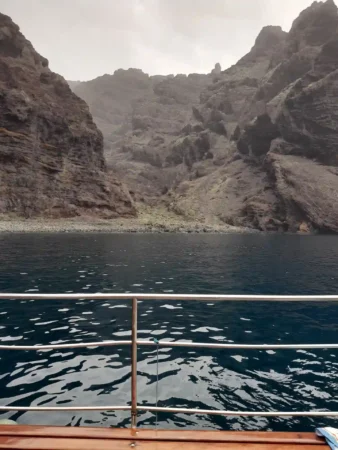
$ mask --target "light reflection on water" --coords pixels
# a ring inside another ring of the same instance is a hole
[[[227,235],[45,235],[0,235],[0,290],[4,292],[75,292],[149,292],[287,294],[337,294],[338,238],[330,236]],[[254,350],[228,350],[177,348],[159,348],[159,405],[208,409],[304,411],[314,409],[338,410],[337,393],[337,350]],[[168,302],[139,301],[139,335],[140,339],[192,340],[198,342],[261,343],[337,343],[337,304],[296,304]],[[125,347],[27,352],[1,352],[0,385],[1,405],[122,405],[130,401],[130,349]],[[66,301],[1,301],[0,306],[0,341],[4,344],[37,344],[81,342],[110,339],[128,339],[130,335],[130,303],[126,301]],[[266,430],[312,430],[316,425],[333,424],[333,420],[318,418],[253,418],[177,415],[161,413],[158,426],[165,428],[184,427],[192,428]],[[2,417],[11,417],[21,423],[121,426],[130,425],[129,412],[22,413],[5,413]],[[139,403],[155,404],[156,366],[156,348],[143,346],[139,348],[138,381]],[[139,426],[155,426],[155,416],[151,413],[139,413]]]

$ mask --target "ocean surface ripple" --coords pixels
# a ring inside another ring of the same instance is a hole
[[[247,294],[338,294],[338,236],[230,235],[190,235],[34,234],[16,235],[2,234],[0,238],[0,292],[22,292],[35,293],[108,292],[226,293]],[[292,411],[327,410],[338,411],[337,350],[227,350],[180,348],[159,348],[159,406],[193,408],[262,411]],[[338,304],[320,303],[218,303],[167,301],[139,301],[138,334],[140,339],[188,340],[198,342],[260,344],[338,343]],[[0,405],[32,406],[119,405],[130,404],[130,348],[123,346],[102,348],[32,351],[0,351]],[[32,345],[53,343],[88,342],[110,339],[131,339],[131,304],[127,301],[63,301],[0,301],[0,343],[8,345]],[[334,424],[333,418],[268,417],[230,417],[159,413],[158,426],[162,428],[182,428],[240,430],[276,430],[311,431],[317,426]],[[130,426],[130,413],[110,411],[80,412],[10,412],[2,414],[0,418],[12,418],[22,424],[85,425],[90,426]],[[138,348],[138,403],[154,405],[156,392],[157,350],[152,346]],[[154,413],[144,412],[138,415],[138,426],[154,428],[156,419]]]

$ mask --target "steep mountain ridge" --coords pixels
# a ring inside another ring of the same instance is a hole
[[[127,190],[117,178],[107,173],[103,153],[103,139],[102,134],[95,125],[85,102],[74,94],[62,77],[50,71],[47,59],[39,55],[21,33],[18,26],[6,15],[0,14],[0,213],[12,213],[23,216],[71,217],[86,214],[102,217],[114,217],[135,215],[135,210],[132,200]]]
[[[242,97],[232,89],[239,82],[238,72],[244,64],[251,71],[248,63],[256,53],[254,49],[236,65],[224,73],[213,91],[213,96],[202,103],[200,111],[218,110],[220,102],[229,101],[229,109],[235,111],[235,120],[228,119],[227,124],[230,133],[237,120],[237,126],[230,138],[229,155],[220,168],[203,179],[186,184],[174,193],[172,206],[182,213],[189,210],[192,215],[216,216],[230,224],[251,226],[264,230],[294,231],[303,230],[338,231],[338,206],[336,202],[338,187],[337,168],[337,129],[335,124],[336,108],[334,98],[336,94],[336,71],[338,60],[336,49],[338,19],[337,8],[332,0],[325,2],[315,2],[296,19],[289,34],[285,35],[270,58],[266,73],[261,76],[256,87],[242,96],[243,107],[236,110],[232,105]],[[232,83],[228,90],[228,82]]]
[[[274,231],[338,231],[338,213],[337,194],[338,190],[337,161],[338,131],[337,127],[338,19],[337,8],[333,0],[315,2],[300,14],[293,24],[289,33],[285,33],[280,27],[270,26],[263,28],[250,52],[228,69],[221,72],[217,66],[210,75],[195,75],[157,78],[138,73],[143,82],[141,92],[130,92],[132,71],[122,71],[106,78],[105,95],[114,98],[119,94],[122,100],[107,101],[104,109],[106,114],[114,108],[123,108],[127,112],[119,115],[120,123],[118,133],[112,128],[113,121],[109,119],[102,128],[111,165],[130,186],[136,199],[152,204],[163,203],[171,210],[185,217],[207,222],[216,221]],[[78,86],[74,90],[87,101],[98,124],[102,117],[102,103],[90,87],[92,83],[101,84],[98,79]],[[130,98],[117,92],[114,85],[117,74],[125,92],[129,92]]]
[[[105,138],[105,150],[108,166],[113,167],[116,172],[128,181],[128,185],[136,199],[145,199],[150,202],[153,197],[159,197],[171,186],[176,177],[176,170],[162,170],[168,165],[165,158],[170,157],[170,145],[173,139],[180,134],[181,130],[189,120],[192,106],[199,104],[200,91],[211,81],[211,76],[195,74],[188,75],[150,76],[137,69],[119,70],[111,75],[105,75],[94,80],[82,83],[74,88],[74,92],[82,98],[89,104],[93,115]]]

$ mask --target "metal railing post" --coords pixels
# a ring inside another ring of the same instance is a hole
[[[131,424],[132,428],[137,428],[137,299],[133,297],[132,302],[132,333],[131,356],[131,405],[132,403],[131,412]]]

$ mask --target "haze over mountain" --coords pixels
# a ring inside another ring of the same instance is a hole
[[[165,204],[167,208],[187,218],[205,222],[216,220],[230,224],[253,227],[263,230],[296,231],[320,230],[325,231],[338,231],[337,118],[338,36],[337,32],[338,20],[337,7],[332,0],[315,2],[296,18],[289,33],[276,26],[265,26],[258,36],[252,49],[231,68],[206,75],[151,77],[137,69],[121,70],[78,85],[73,90],[89,104],[95,120],[104,133],[106,156],[109,164],[130,188],[135,199],[152,205]]]
[[[176,73],[207,73],[217,60],[225,68],[231,66],[248,51],[262,27],[266,25],[280,25],[286,32],[290,29],[293,19],[305,8],[311,4],[311,0],[214,0],[210,2],[203,0],[27,0],[0,0],[0,11],[10,16],[20,27],[24,35],[32,41],[38,52],[48,57],[51,69],[70,80],[89,80],[106,73],[111,73],[120,68],[136,67],[151,75]]]

